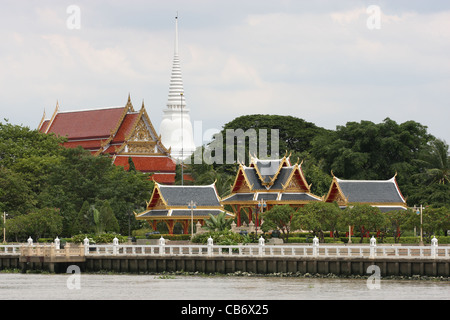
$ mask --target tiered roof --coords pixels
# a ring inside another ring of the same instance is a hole
[[[146,173],[152,173],[155,180],[166,183],[173,183],[175,179],[175,161],[170,157],[170,153],[161,142],[161,137],[157,135],[143,104],[139,111],[135,111],[129,95],[126,106],[74,111],[60,111],[58,103],[52,118],[42,120],[38,128],[41,133],[52,133],[59,136],[67,137],[64,147],[73,148],[80,146],[89,151],[94,155],[106,154],[112,156],[114,164],[128,168],[128,160],[131,156],[137,170]]]
[[[191,209],[188,208],[188,203],[195,202],[196,207],[193,211],[193,216],[197,219],[208,219],[210,214],[215,216],[225,211],[222,206],[214,184],[202,186],[172,186],[156,183],[155,187],[149,202],[145,211],[136,215],[136,219],[141,220],[151,220],[170,219],[175,220],[180,219],[187,219],[191,217]],[[227,212],[228,216],[232,217],[233,215]]]
[[[281,159],[271,160],[263,160],[252,157],[250,165],[248,167],[242,164],[240,166],[234,183],[231,189],[231,195],[221,200],[225,204],[255,204],[262,199],[268,203],[277,204],[304,204],[313,201],[319,201],[322,199],[310,193],[310,187],[307,183],[300,164],[291,165],[290,158],[285,156]]]
[[[405,209],[407,208],[406,201],[399,188],[395,176],[388,180],[345,180],[334,177],[328,193],[325,199],[326,202],[336,202],[341,206],[348,206],[356,203],[367,204],[378,207],[380,210],[385,212],[394,210]]]

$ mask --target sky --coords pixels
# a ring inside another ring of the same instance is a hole
[[[49,118],[58,102],[62,111],[118,106],[124,106],[130,93],[134,109],[139,109],[143,102],[157,132],[167,102],[175,39],[175,15],[179,16],[179,48],[186,100],[197,136],[195,141],[208,141],[210,131],[221,129],[224,124],[239,116],[254,114],[274,114],[294,116],[328,129],[334,129],[349,122],[367,120],[378,123],[388,117],[399,123],[412,120],[427,126],[429,133],[450,143],[450,5],[449,1],[397,0],[393,1],[321,0],[317,1],[283,0],[169,0],[165,1],[143,0],[117,1],[83,0],[59,1],[3,0],[0,15],[0,122],[7,118],[10,123],[36,128],[45,112]]]

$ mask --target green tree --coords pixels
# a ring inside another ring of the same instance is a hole
[[[387,226],[391,233],[394,238],[394,243],[398,243],[402,234],[408,229],[412,229],[416,218],[416,214],[411,210],[398,210],[390,211],[385,213],[388,222]]]
[[[263,213],[264,222],[261,227],[264,232],[271,230],[279,230],[282,232],[282,236],[285,242],[287,242],[289,238],[289,234],[291,229],[291,221],[294,215],[295,211],[291,206],[287,205],[279,205],[273,207],[269,210]]]
[[[70,232],[72,236],[79,234],[81,234],[88,233],[91,229],[92,228],[90,224],[90,205],[88,201],[85,201],[83,204],[74,221]]]
[[[209,214],[209,219],[205,220],[205,226],[208,230],[213,231],[222,231],[229,230],[232,222],[233,220],[226,217],[226,212],[222,212],[216,216]]]
[[[427,207],[423,209],[423,232],[424,238],[426,242],[430,243],[432,235],[439,235],[440,233],[450,229],[450,209],[446,207],[434,208],[436,207]],[[416,227],[420,228],[420,219],[419,215],[416,215],[415,223]]]
[[[450,184],[450,163],[449,148],[448,144],[444,140],[436,139],[431,141],[429,145],[429,150],[423,153],[420,158],[424,167],[424,171],[416,175],[421,177],[425,183],[432,184],[436,183],[443,184]]]
[[[6,224],[6,228],[8,232],[8,236],[14,237],[17,241],[24,240],[29,236],[36,240],[42,237],[55,237],[60,235],[62,231],[62,217],[57,209],[44,208],[44,209],[35,210],[27,214],[18,216],[7,220]]]
[[[102,226],[103,231],[108,232],[116,233],[119,232],[119,224],[109,203],[109,201],[105,200],[101,206],[99,212],[99,221]]]
[[[334,203],[318,202],[313,202],[308,204],[307,204],[298,211],[293,220],[293,224],[300,229],[312,231],[314,235],[318,237],[320,242],[324,242],[324,231],[331,231],[335,236],[338,229],[339,220],[341,212],[338,205]]]
[[[343,211],[345,211],[342,216],[343,222],[354,227],[361,234],[360,243],[364,242],[363,241],[364,235],[368,232],[377,232],[377,231],[385,228],[388,222],[385,216],[377,207],[373,207],[367,204],[357,204],[348,207]]]

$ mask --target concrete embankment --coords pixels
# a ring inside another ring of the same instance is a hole
[[[82,272],[103,272],[128,273],[157,273],[182,271],[186,272],[221,273],[225,274],[239,272],[245,272],[261,274],[282,273],[322,274],[349,275],[368,275],[367,269],[372,265],[379,266],[380,276],[414,276],[412,275],[439,277],[450,277],[450,259],[405,258],[399,259],[392,258],[342,257],[250,257],[228,256],[211,257],[199,256],[153,256],[131,255],[109,256],[86,256],[83,262],[50,263],[42,259],[34,259],[27,262],[21,261],[18,256],[1,255],[0,260],[0,270],[11,269],[19,269],[23,271],[32,270],[46,270],[59,273],[65,273],[69,265],[78,265]]]

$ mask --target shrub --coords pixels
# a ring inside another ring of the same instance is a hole
[[[71,242],[74,243],[83,243],[85,238],[88,238],[91,244],[93,243],[97,244],[102,243],[111,244],[116,236],[119,241],[119,243],[123,243],[127,240],[127,236],[122,236],[118,234],[112,233],[105,233],[103,234],[96,235],[92,234],[80,234],[72,237]]]
[[[244,236],[233,232],[229,230],[223,231],[216,231],[204,233],[193,237],[192,242],[196,243],[207,244],[208,237],[211,237],[216,245],[233,245],[241,243],[249,243],[250,241],[249,236]]]

